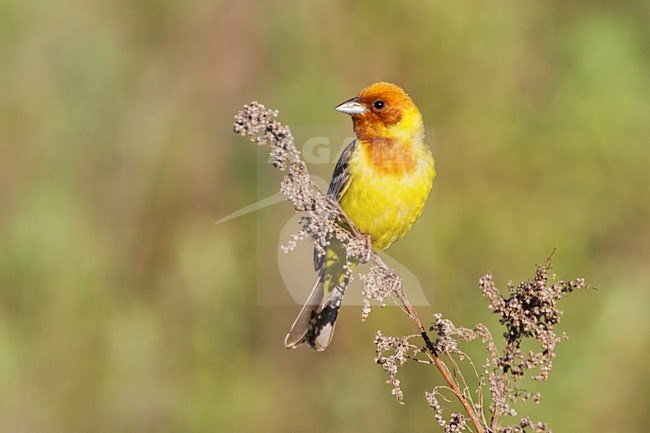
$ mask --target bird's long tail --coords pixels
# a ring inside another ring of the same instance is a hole
[[[317,351],[324,351],[328,346],[332,338],[338,314],[349,280],[349,273],[345,271],[345,252],[331,246],[330,244],[324,261],[320,266],[317,279],[307,301],[292,326],[285,339],[285,348],[294,349],[305,343]],[[351,267],[355,266],[351,263]]]

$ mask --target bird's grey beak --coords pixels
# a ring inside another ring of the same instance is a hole
[[[356,97],[342,103],[335,108],[335,110],[346,114],[352,115],[356,115],[363,114],[366,110],[365,106],[358,102],[358,97]]]

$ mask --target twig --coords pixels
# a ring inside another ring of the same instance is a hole
[[[491,418],[490,429],[491,432],[496,432],[496,430],[498,423],[498,419],[500,415],[500,410],[499,405],[494,404],[494,410]],[[500,392],[502,391],[501,389]]]
[[[454,379],[451,373],[439,356],[437,351],[431,340],[418,315],[405,294],[400,280],[400,284],[396,288],[394,293],[402,303],[407,311],[410,318],[414,322],[420,333],[435,365],[468,414],[473,423],[477,433],[484,433],[484,428],[475,410],[461,390],[459,385]]]
[[[403,289],[401,277],[389,268],[377,253],[373,251],[372,259],[377,265],[384,268],[394,276],[394,288],[393,292],[403,305],[406,312],[416,326],[435,365],[453,392],[464,407],[476,429],[477,433],[484,433],[485,429],[473,406],[469,402],[446,365],[439,356],[438,352],[421,321],[416,311],[411,304]]]

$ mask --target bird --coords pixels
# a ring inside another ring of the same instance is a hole
[[[327,194],[336,200],[351,222],[369,239],[373,250],[383,251],[406,235],[421,214],[430,192],[436,174],[434,160],[430,148],[424,141],[425,135],[422,114],[410,96],[400,86],[387,82],[377,82],[361,90],[358,95],[336,106],[335,110],[351,116],[356,138],[345,147],[335,167]],[[306,302],[287,335],[284,342],[286,349],[294,349],[305,344],[319,352],[325,350],[331,342],[339,310],[349,279],[349,273],[345,271],[346,257],[344,245],[332,236],[324,254],[314,253],[314,265],[317,272],[317,279]],[[346,227],[342,220],[341,226]]]

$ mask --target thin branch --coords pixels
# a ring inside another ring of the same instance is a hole
[[[395,278],[393,294],[399,299],[407,313],[416,326],[435,365],[443,377],[466,411],[475,427],[477,433],[484,433],[484,427],[473,406],[467,399],[457,382],[448,368],[439,356],[438,352],[421,321],[416,311],[411,304],[403,289],[401,277],[389,268],[377,253],[373,251],[372,259],[377,265],[382,267],[393,274]]]
[[[467,399],[457,382],[448,368],[439,356],[435,347],[421,321],[416,311],[412,306],[408,298],[405,294],[401,282],[401,278],[398,277],[400,284],[395,289],[394,293],[404,306],[407,311],[409,316],[418,329],[422,337],[435,365],[443,377],[466,411],[473,423],[477,433],[485,433],[484,427],[472,404]]]

